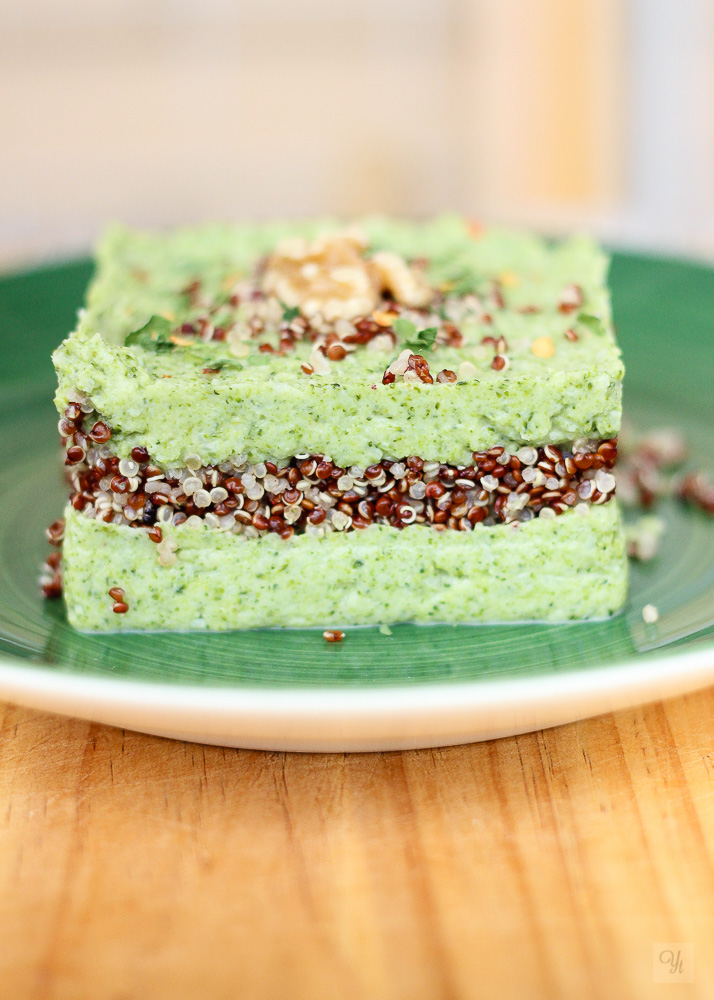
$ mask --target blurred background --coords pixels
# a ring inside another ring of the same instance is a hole
[[[109,218],[157,228],[180,221],[318,213],[353,214],[374,209],[420,216],[452,207],[482,219],[526,223],[552,232],[585,227],[611,242],[714,255],[714,3],[710,0],[303,0],[259,0],[5,0],[0,10],[0,264],[86,248]]]

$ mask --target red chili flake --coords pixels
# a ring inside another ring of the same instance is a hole
[[[491,296],[493,302],[497,308],[502,309],[505,307],[505,300],[503,296],[501,288],[498,282],[494,282],[492,287]]]
[[[428,363],[423,356],[416,354],[411,354],[408,360],[408,370],[412,370],[416,372],[421,381],[426,384],[433,384],[433,379],[431,375]]]
[[[202,285],[201,281],[199,279],[195,279],[184,287],[182,290],[182,294],[188,297],[193,302],[197,297],[201,289]]]
[[[450,322],[445,322],[443,325],[443,331],[447,334],[449,346],[457,348],[463,346],[463,336],[460,330],[456,326],[456,325]]]

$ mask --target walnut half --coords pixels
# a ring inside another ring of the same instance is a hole
[[[419,307],[427,304],[433,293],[422,274],[395,253],[379,252],[370,258],[363,255],[367,240],[352,230],[340,233],[327,234],[312,241],[296,238],[282,241],[268,259],[262,283],[263,291],[277,297],[288,306],[297,307],[308,317],[320,314],[325,320],[351,319],[372,313],[386,291],[398,302],[406,306]]]

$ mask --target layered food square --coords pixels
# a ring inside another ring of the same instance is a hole
[[[623,367],[613,331],[604,254],[585,238],[554,244],[528,234],[478,227],[454,216],[421,224],[369,217],[350,227],[331,222],[195,227],[160,235],[111,228],[98,247],[97,270],[76,328],[55,353],[59,426],[72,486],[65,516],[49,530],[62,552],[51,560],[50,591],[62,581],[70,623],[84,631],[235,628],[433,622],[561,621],[612,615],[623,605],[626,587],[626,557],[613,475],[621,413]]]

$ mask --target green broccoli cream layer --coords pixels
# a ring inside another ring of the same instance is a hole
[[[311,234],[335,227],[330,222],[260,226],[206,226],[157,236],[113,228],[98,247],[97,272],[77,328],[53,354],[59,382],[56,403],[61,413],[71,399],[87,398],[112,430],[112,448],[121,456],[142,445],[162,467],[181,466],[186,454],[199,454],[204,464],[216,464],[238,453],[255,462],[305,453],[330,455],[340,466],[367,466],[386,457],[415,456],[457,464],[470,464],[471,453],[499,444],[506,446],[555,444],[581,438],[608,439],[617,435],[620,426],[623,367],[614,335],[606,279],[607,257],[587,239],[551,244],[529,234],[493,229],[474,239],[462,218],[444,217],[420,224],[380,219],[360,220],[372,252],[383,251],[428,259],[428,281],[458,301],[474,293],[488,306],[493,282],[501,282],[503,300],[486,325],[469,314],[459,321],[461,346],[438,344],[425,351],[434,379],[433,384],[382,383],[385,370],[405,345],[376,342],[353,352],[324,372],[307,377],[300,366],[309,361],[312,344],[303,340],[287,353],[263,353],[254,340],[240,357],[231,354],[231,343],[192,339],[190,346],[155,345],[150,350],[130,338],[153,316],[169,317],[178,327],[193,314],[184,288],[198,277],[207,298],[224,296],[230,282],[250,274],[257,260],[286,236]],[[563,312],[558,303],[564,288],[574,283],[582,292],[582,305],[574,312]],[[507,343],[508,369],[493,370],[494,341]],[[439,383],[435,377],[441,369],[459,373],[457,382]],[[439,308],[421,320],[426,327],[440,320]],[[546,339],[549,351],[537,350]]]
[[[626,595],[627,565],[620,515],[615,501],[589,508],[585,515],[573,509],[553,519],[537,518],[523,524],[480,526],[470,532],[438,531],[417,524],[401,530],[382,525],[320,538],[298,535],[285,542],[273,534],[250,540],[201,525],[164,528],[163,551],[171,553],[175,541],[175,561],[161,566],[158,548],[143,531],[93,520],[67,507],[64,549],[64,584],[70,623],[84,632],[148,630],[224,630],[262,626],[341,626],[347,624],[555,621],[608,617],[621,608]],[[114,614],[110,588],[122,587],[129,610],[124,614]]]

